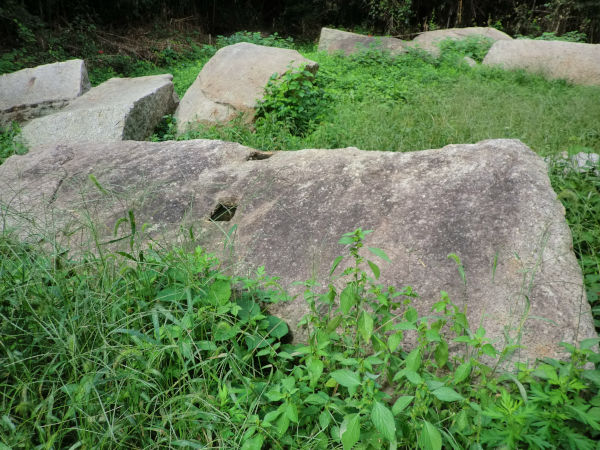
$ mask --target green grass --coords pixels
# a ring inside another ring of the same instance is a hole
[[[408,151],[442,147],[449,144],[470,143],[493,138],[519,138],[540,155],[555,155],[577,146],[585,146],[600,153],[600,87],[571,86],[562,81],[549,81],[521,72],[509,72],[486,67],[471,68],[460,63],[459,54],[450,47],[439,60],[416,54],[403,55],[395,60],[374,54],[349,58],[330,56],[322,53],[308,52],[305,56],[320,63],[315,83],[323,89],[327,100],[319,120],[300,138],[282,130],[282,125],[259,127],[254,131],[240,129],[240,125],[220,127],[205,127],[184,137],[223,138],[266,150],[291,150],[303,148],[335,148],[353,146],[368,150]]]
[[[278,319],[263,312],[262,306],[287,298],[275,282],[259,270],[253,278],[233,278],[222,273],[219,261],[198,248],[193,252],[135,247],[136,252],[72,257],[62,248],[48,253],[3,234],[0,238],[0,440],[1,448],[341,448],[360,443],[363,448],[455,448],[484,447],[594,449],[600,434],[600,371],[583,367],[587,362],[600,363],[600,355],[592,349],[599,339],[587,339],[578,348],[566,346],[572,357],[566,361],[546,360],[534,368],[520,366],[518,373],[505,375],[495,366],[487,364],[485,357],[507,358],[517,347],[494,348],[481,329],[471,329],[464,315],[444,293],[428,317],[419,317],[411,302],[415,295],[410,288],[378,287],[379,270],[375,261],[388,258],[380,249],[370,249],[369,274],[360,268],[366,254],[361,249],[369,232],[360,230],[344,235],[339,242],[349,250],[350,268],[338,275],[336,258],[331,271],[346,287],[337,291],[332,285],[324,296],[309,279],[304,296],[311,311],[303,321],[310,335],[307,345],[286,345],[287,326]],[[404,348],[404,330],[412,330],[420,336],[417,349]],[[448,348],[459,342],[466,351],[450,354]]]

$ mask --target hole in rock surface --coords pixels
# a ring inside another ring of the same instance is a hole
[[[254,151],[248,156],[246,160],[248,161],[257,160],[264,160],[270,158],[273,154],[273,152]]]
[[[220,201],[214,209],[211,215],[211,220],[216,221],[230,221],[234,217],[237,207],[237,203],[230,201]]]

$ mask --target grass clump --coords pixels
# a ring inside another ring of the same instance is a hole
[[[568,160],[553,158],[549,165],[550,180],[554,189],[565,208],[567,222],[570,226],[573,238],[573,248],[583,273],[588,301],[591,303],[596,329],[600,331],[600,171],[600,164],[591,164],[583,168],[575,168]]]
[[[38,446],[113,448],[211,447],[226,448],[384,448],[479,448],[484,447],[593,448],[600,435],[600,372],[584,365],[600,362],[593,339],[565,346],[571,355],[566,361],[546,360],[533,367],[517,366],[517,373],[503,374],[489,359],[507,360],[514,348],[494,348],[481,328],[472,331],[463,311],[443,292],[430,314],[421,318],[411,303],[416,295],[410,287],[398,289],[377,284],[380,272],[376,259],[389,259],[381,249],[363,247],[370,231],[356,230],[343,236],[340,242],[349,252],[333,261],[331,285],[322,293],[312,279],[304,283],[309,313],[300,324],[308,330],[308,344],[286,344],[287,325],[261,308],[266,304],[287,298],[261,270],[253,278],[233,278],[222,273],[217,259],[198,248],[193,252],[149,249],[136,253],[105,254],[102,259],[90,255],[74,260],[64,252],[45,254],[4,234],[0,239],[0,311],[2,340],[0,344],[0,442],[13,449]],[[404,337],[411,332],[418,336],[416,347],[408,348]],[[464,345],[464,353],[449,353],[449,346]]]

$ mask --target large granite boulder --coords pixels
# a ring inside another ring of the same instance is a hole
[[[380,37],[368,36],[344,31],[323,27],[320,36],[318,50],[330,53],[342,52],[346,56],[360,52],[374,49],[388,51],[393,55],[405,52],[405,44],[402,40],[390,37]]]
[[[493,41],[508,40],[513,40],[508,34],[491,27],[468,27],[466,28],[455,28],[435,30],[421,33],[412,40],[407,46],[420,48],[437,56],[440,52],[439,46],[440,42],[448,39],[459,40],[471,37],[482,37],[487,38]]]
[[[306,69],[314,73],[318,68],[318,64],[305,58],[294,50],[262,46],[249,43],[238,43],[221,49],[207,62],[192,85],[184,95],[175,114],[178,130],[181,134],[198,123],[213,124],[229,121],[242,112],[248,121],[252,119],[259,99],[263,96],[265,87],[271,76],[276,73],[281,75],[290,69],[305,65]]]
[[[126,140],[142,140],[150,136],[156,126],[164,115],[172,113],[175,109],[177,100],[172,81],[172,74],[132,78],[113,78],[96,87],[74,100],[66,107],[59,112],[32,120],[22,128],[22,136],[25,143],[30,147],[58,144],[67,144],[79,142],[106,142]]]
[[[4,127],[13,121],[22,122],[50,113],[65,106],[71,100],[83,94],[91,88],[84,60],[75,59],[68,61],[44,65],[26,69],[0,76],[0,127]]]
[[[483,64],[491,66],[497,66],[507,69],[523,69],[529,72],[540,74],[550,79],[563,79],[575,84],[590,85],[600,85],[600,45],[557,41],[519,39],[510,41],[497,41],[491,48],[484,59]]]
[[[11,156],[0,168],[0,227],[14,228],[38,241],[51,234],[47,241],[77,249],[89,241],[83,231],[94,220],[100,241],[112,239],[115,222],[133,208],[138,226],[148,222],[147,232],[158,241],[173,241],[183,230],[193,229],[198,242],[224,258],[224,266],[246,271],[263,264],[268,273],[280,276],[282,285],[297,294],[302,288],[291,283],[315,277],[321,286],[325,285],[333,259],[346,251],[337,242],[342,234],[360,228],[374,230],[365,244],[385,250],[392,263],[381,263],[382,283],[402,287],[410,284],[421,296],[413,301],[422,314],[428,314],[444,289],[458,306],[464,307],[474,329],[481,322],[495,343],[502,346],[505,333],[527,347],[519,354],[522,359],[559,355],[559,344],[596,336],[579,266],[572,250],[572,240],[562,207],[551,187],[544,161],[518,140],[494,140],[409,153],[363,151],[353,148],[333,150],[307,150],[266,154],[231,142],[201,140],[159,143],[127,142],[46,147],[22,156]],[[295,325],[308,309],[301,296],[291,302],[272,306],[272,312],[287,320],[298,339],[305,337]],[[464,265],[467,284],[463,284],[449,253],[457,253]],[[102,187],[102,191],[89,180],[92,172]]]

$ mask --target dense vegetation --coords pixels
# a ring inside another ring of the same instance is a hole
[[[492,345],[482,328],[473,327],[440,286],[440,299],[429,315],[420,317],[413,305],[419,295],[409,286],[379,286],[379,260],[388,258],[381,250],[368,247],[369,231],[359,229],[340,237],[340,253],[353,263],[341,273],[339,258],[332,262],[331,281],[340,280],[344,288],[319,291],[312,280],[304,281],[304,298],[311,311],[304,320],[311,339],[304,345],[289,345],[285,323],[263,311],[268,304],[287,300],[287,294],[261,270],[246,279],[225,275],[221,262],[198,247],[194,252],[140,245],[133,213],[123,221],[130,225],[130,252],[112,253],[103,248],[74,258],[64,247],[49,251],[24,242],[5,229],[0,242],[0,448],[387,448],[551,448],[596,449],[600,436],[600,360],[596,338],[565,347],[565,361],[545,360],[530,368],[519,364],[509,374],[493,361],[507,361],[518,348]],[[173,119],[167,116],[152,139],[205,137],[230,139],[258,148],[283,150],[356,146],[367,149],[409,151],[501,137],[520,138],[539,154],[550,156],[549,172],[552,184],[566,208],[576,254],[584,272],[587,292],[600,328],[600,179],[593,166],[581,172],[566,169],[561,152],[600,151],[600,89],[547,81],[524,73],[469,67],[461,62],[465,53],[479,61],[485,51],[485,42],[448,43],[440,59],[413,52],[396,59],[374,52],[350,58],[323,55],[304,45],[303,54],[321,64],[316,77],[302,71],[285,73],[282,82],[271,82],[253,128],[238,121],[223,127],[201,127],[183,136],[175,136]],[[292,47],[292,40],[242,33],[217,40],[214,46],[187,45],[185,52],[162,50],[156,62],[124,59],[122,65],[110,63],[116,55],[101,53],[91,75],[94,85],[116,74],[138,75],[172,71],[176,88],[181,96],[217,47],[242,40]],[[0,138],[0,158],[22,151],[15,127]],[[411,333],[418,335],[417,348],[407,348],[405,337]],[[460,258],[451,255],[457,265],[457,277],[465,277]],[[458,344],[464,349],[456,355],[447,349]],[[51,233],[37,240],[52,243]]]

